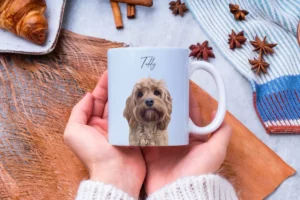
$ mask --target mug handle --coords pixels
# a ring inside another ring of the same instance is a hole
[[[189,69],[189,78],[191,77],[193,73],[197,70],[203,70],[209,73],[213,78],[216,83],[217,88],[218,92],[218,107],[215,118],[213,120],[210,124],[204,127],[198,127],[189,117],[189,126],[190,132],[202,135],[208,134],[213,132],[219,128],[223,121],[225,117],[226,111],[226,99],[225,88],[224,84],[220,75],[212,64],[206,62],[200,61],[195,61],[190,64]]]

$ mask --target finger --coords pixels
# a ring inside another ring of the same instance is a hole
[[[190,133],[189,138],[189,145],[200,144],[204,143],[204,142],[208,141],[209,137],[208,135],[201,135]]]
[[[211,120],[213,120],[215,118],[216,114],[216,110],[214,110],[211,115]]]
[[[92,93],[94,100],[94,106],[92,114],[94,116],[102,117],[105,105],[108,99],[108,74],[106,70],[101,77]]]
[[[191,91],[190,90],[189,97],[189,110],[190,116],[192,120],[197,126],[201,126],[202,125],[201,122],[202,122],[201,117],[200,109],[197,99],[196,94]]]
[[[223,122],[223,123],[219,129],[213,133],[211,137],[208,141],[208,144],[211,145],[213,146],[211,147],[219,147],[224,148],[226,149],[230,141],[232,133],[232,129],[231,129],[230,125],[225,122]]]
[[[88,120],[90,117],[92,113],[93,105],[93,98],[91,94],[92,93],[88,93],[73,107],[69,120],[69,122],[81,124],[87,124]]]
[[[207,134],[209,135],[203,135],[203,137],[201,138],[203,142],[207,142],[209,139],[210,137],[211,139],[212,134]],[[216,115],[216,110],[214,110],[211,115],[211,120],[212,122],[215,117]]]
[[[161,158],[161,155],[164,150],[168,151],[168,148],[164,147],[154,147],[148,146],[150,147],[141,147],[141,151],[146,162],[149,163],[153,161],[159,159],[157,158]]]
[[[201,115],[199,104],[197,98],[197,94],[192,92],[190,89],[189,98],[189,110],[190,116],[195,125],[199,126],[203,126],[202,121],[203,121]],[[207,141],[208,139],[208,135],[202,135],[196,134],[191,132],[189,138],[190,144],[200,144]]]
[[[91,117],[88,123],[88,125],[93,127],[103,135],[107,138],[108,125],[108,121],[100,118],[98,117]]]
[[[103,119],[107,120],[108,118],[108,101],[105,105],[104,111],[102,116],[102,120]]]

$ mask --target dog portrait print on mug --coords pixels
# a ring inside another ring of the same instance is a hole
[[[128,122],[129,128],[129,144],[133,146],[168,146],[168,132],[167,128],[171,119],[172,107],[172,98],[165,84],[164,80],[158,80],[148,77],[150,78],[144,78],[138,81],[134,86],[131,93],[127,99],[125,108],[123,114]]]
[[[226,98],[224,85],[219,74],[211,64],[198,61],[194,62],[190,62],[189,56],[189,49],[184,48],[162,47],[126,47],[124,48],[116,48],[108,50],[108,140],[110,144],[118,146],[171,146],[188,145],[190,133],[203,135],[208,134],[214,131],[222,124],[226,111]],[[189,116],[189,80],[192,74],[199,70],[206,71],[211,75],[216,82],[219,100],[218,109],[215,117],[210,124],[204,127],[200,127],[193,123]]]

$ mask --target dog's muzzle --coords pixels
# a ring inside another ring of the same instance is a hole
[[[141,113],[141,115],[144,121],[149,122],[155,122],[159,121],[160,117],[160,115],[158,111],[154,109],[150,108],[148,109],[144,109]]]
[[[147,99],[146,98],[145,103],[148,107],[152,107],[154,103],[154,100],[152,99]]]

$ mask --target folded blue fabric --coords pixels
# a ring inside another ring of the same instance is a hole
[[[300,0],[238,0],[234,1],[220,0],[185,0],[188,7],[201,27],[207,34],[223,55],[240,73],[250,81],[253,89],[253,100],[256,111],[260,119],[268,133],[300,133],[300,50],[296,38],[297,26],[300,19]],[[264,60],[270,64],[267,74],[256,75],[248,61],[258,57],[258,53],[253,51],[253,47],[249,42],[254,40],[256,35],[262,39],[267,35],[267,42],[279,44],[274,48],[275,54],[264,56]],[[229,49],[228,36],[231,32],[232,29],[237,33],[243,30],[247,40],[245,44],[242,48],[233,50]],[[236,21],[230,12],[229,7],[229,3],[238,4],[241,9],[249,11],[245,21]]]

